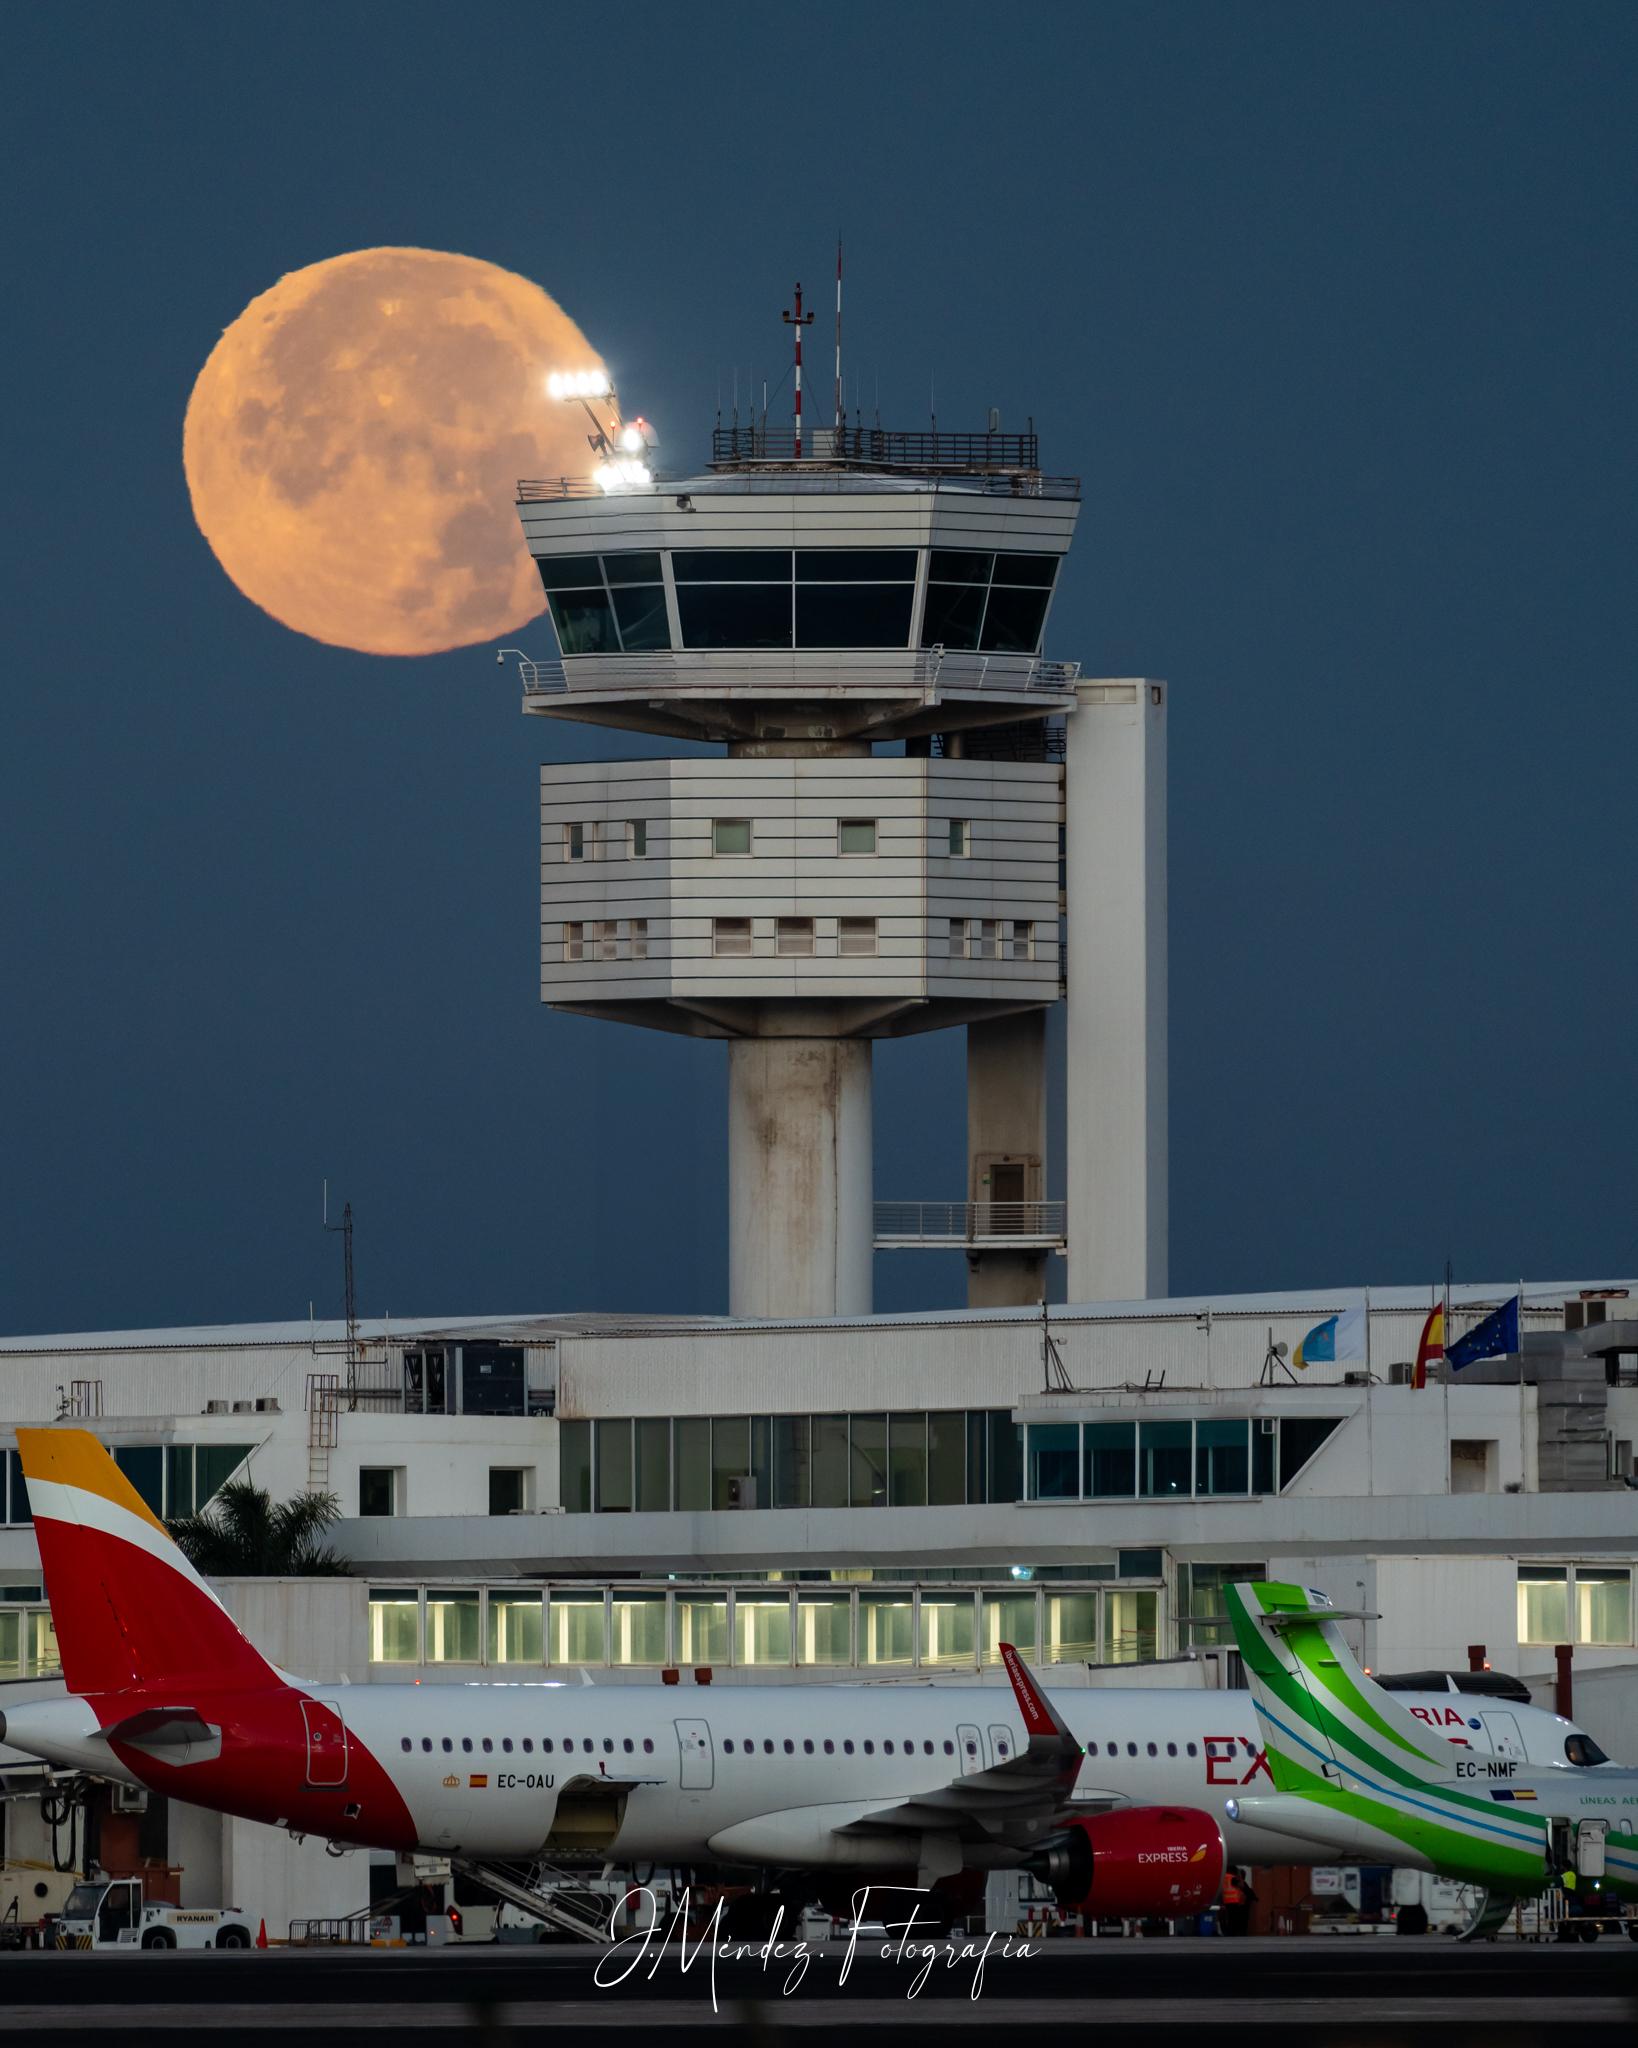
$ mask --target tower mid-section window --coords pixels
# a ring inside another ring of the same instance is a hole
[[[718,855],[748,855],[751,850],[751,822],[744,819],[715,819],[713,823],[713,852]]]
[[[877,922],[874,918],[844,917],[838,920],[838,952],[842,955],[875,955],[878,950]]]
[[[873,819],[843,819],[838,822],[838,852],[842,855],[874,855],[877,851],[877,822]]]
[[[603,556],[592,555],[538,559],[537,564],[564,655],[583,655],[639,651],[669,648],[670,638],[660,554],[656,551]]]
[[[676,550],[672,558],[683,646],[755,649],[906,648],[909,643],[917,564],[915,549],[726,550]]]
[[[924,647],[1032,654],[1038,650],[1059,557],[1041,554],[998,554],[936,549],[931,552],[921,642]]]
[[[810,956],[814,953],[814,922],[812,918],[792,917],[781,917],[776,920],[777,950],[779,955]]]
[[[718,956],[749,956],[752,951],[752,928],[750,918],[726,917],[713,919],[713,953]]]

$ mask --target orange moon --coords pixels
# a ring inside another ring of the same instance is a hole
[[[593,463],[582,409],[548,398],[544,379],[553,371],[604,367],[576,325],[538,285],[494,265],[461,255],[410,248],[377,248],[337,256],[285,276],[226,328],[195,383],[184,422],[184,466],[197,522],[228,576],[248,598],[288,626],[325,643],[382,655],[422,655],[512,634],[544,609],[544,595],[514,512],[517,479],[591,473]]]

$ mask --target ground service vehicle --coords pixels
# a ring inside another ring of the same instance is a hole
[[[247,1916],[237,1908],[185,1908],[145,1900],[140,1879],[97,1879],[80,1881],[70,1893],[57,1924],[55,1945],[61,1948],[107,1949],[139,1946],[146,1949],[250,1948],[255,1934]]]

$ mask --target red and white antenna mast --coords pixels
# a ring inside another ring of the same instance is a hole
[[[802,288],[798,282],[795,292],[795,312],[785,311],[782,319],[795,327],[795,460],[800,461],[803,455],[802,432],[802,328],[813,323],[815,316],[811,311],[804,317],[802,310]]]
[[[842,243],[839,235],[838,242],[836,316],[836,349],[835,432],[840,437],[845,427],[841,365],[842,300]]]

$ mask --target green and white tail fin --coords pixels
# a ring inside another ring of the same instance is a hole
[[[1374,1618],[1328,1607],[1321,1596],[1294,1585],[1244,1582],[1226,1589],[1236,1640],[1265,1735],[1271,1775],[1277,1790],[1299,1792],[1334,1786],[1361,1768],[1372,1774],[1386,1770],[1393,1779],[1448,1785],[1456,1776],[1456,1756],[1449,1743],[1416,1718],[1365,1673],[1342,1638],[1341,1620]]]

